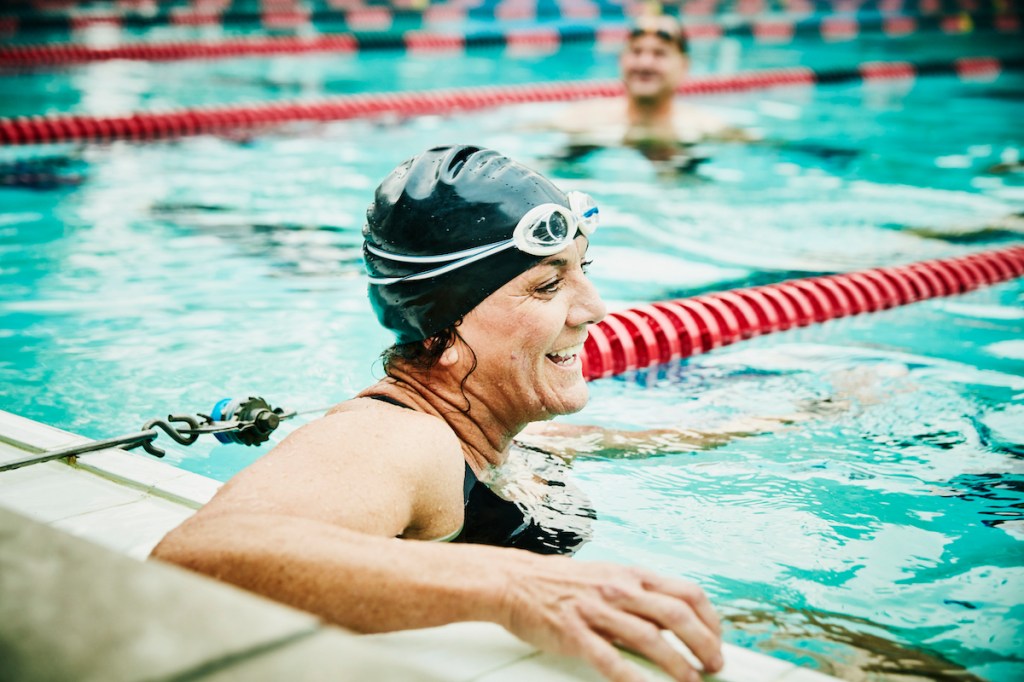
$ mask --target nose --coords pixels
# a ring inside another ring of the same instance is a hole
[[[634,64],[637,68],[646,69],[652,68],[656,61],[654,54],[649,51],[643,50],[634,54]]]
[[[571,327],[581,327],[598,322],[604,318],[607,313],[606,306],[592,281],[581,273],[576,282],[573,301],[568,314],[566,324]]]

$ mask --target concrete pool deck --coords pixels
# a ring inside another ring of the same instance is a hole
[[[309,614],[167,564],[143,561],[161,537],[207,501],[221,484],[143,455],[112,449],[81,456],[76,462],[52,461],[0,473],[0,654],[5,674],[23,682],[68,679],[113,682],[120,680],[429,680],[485,682],[599,680],[600,676],[579,660],[542,653],[491,623],[466,623],[379,635],[357,635],[324,623]],[[836,678],[737,646],[725,645],[726,669],[705,679],[723,682],[826,682]],[[0,410],[0,463],[88,439]],[[653,681],[668,677],[645,664]]]

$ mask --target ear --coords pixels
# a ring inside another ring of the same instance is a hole
[[[688,78],[690,71],[690,57],[686,54],[682,54],[681,72],[683,79]]]
[[[458,342],[444,351],[438,362],[441,366],[448,367],[453,367],[459,362],[460,356],[458,346]]]

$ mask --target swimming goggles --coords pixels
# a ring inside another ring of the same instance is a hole
[[[369,284],[384,285],[400,282],[421,280],[442,275],[513,247],[526,254],[543,257],[555,254],[566,248],[576,235],[577,231],[588,237],[596,231],[598,225],[599,210],[593,198],[583,192],[571,191],[566,195],[569,202],[569,208],[553,203],[547,203],[536,206],[523,215],[513,231],[512,238],[447,254],[424,256],[413,256],[390,253],[367,242],[365,246],[368,252],[378,257],[396,262],[418,264],[445,263],[439,267],[401,277],[369,277]]]
[[[676,44],[684,54],[687,50],[686,41],[684,35],[680,33],[675,34],[664,29],[652,29],[640,27],[635,27],[631,29],[629,35],[631,41],[646,35],[652,35],[666,42]]]

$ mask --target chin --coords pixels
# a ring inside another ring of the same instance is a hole
[[[552,404],[547,409],[549,419],[556,416],[572,414],[580,411],[586,406],[589,401],[589,389],[586,383],[581,379],[581,385],[573,387],[559,394],[557,401],[552,401]]]

